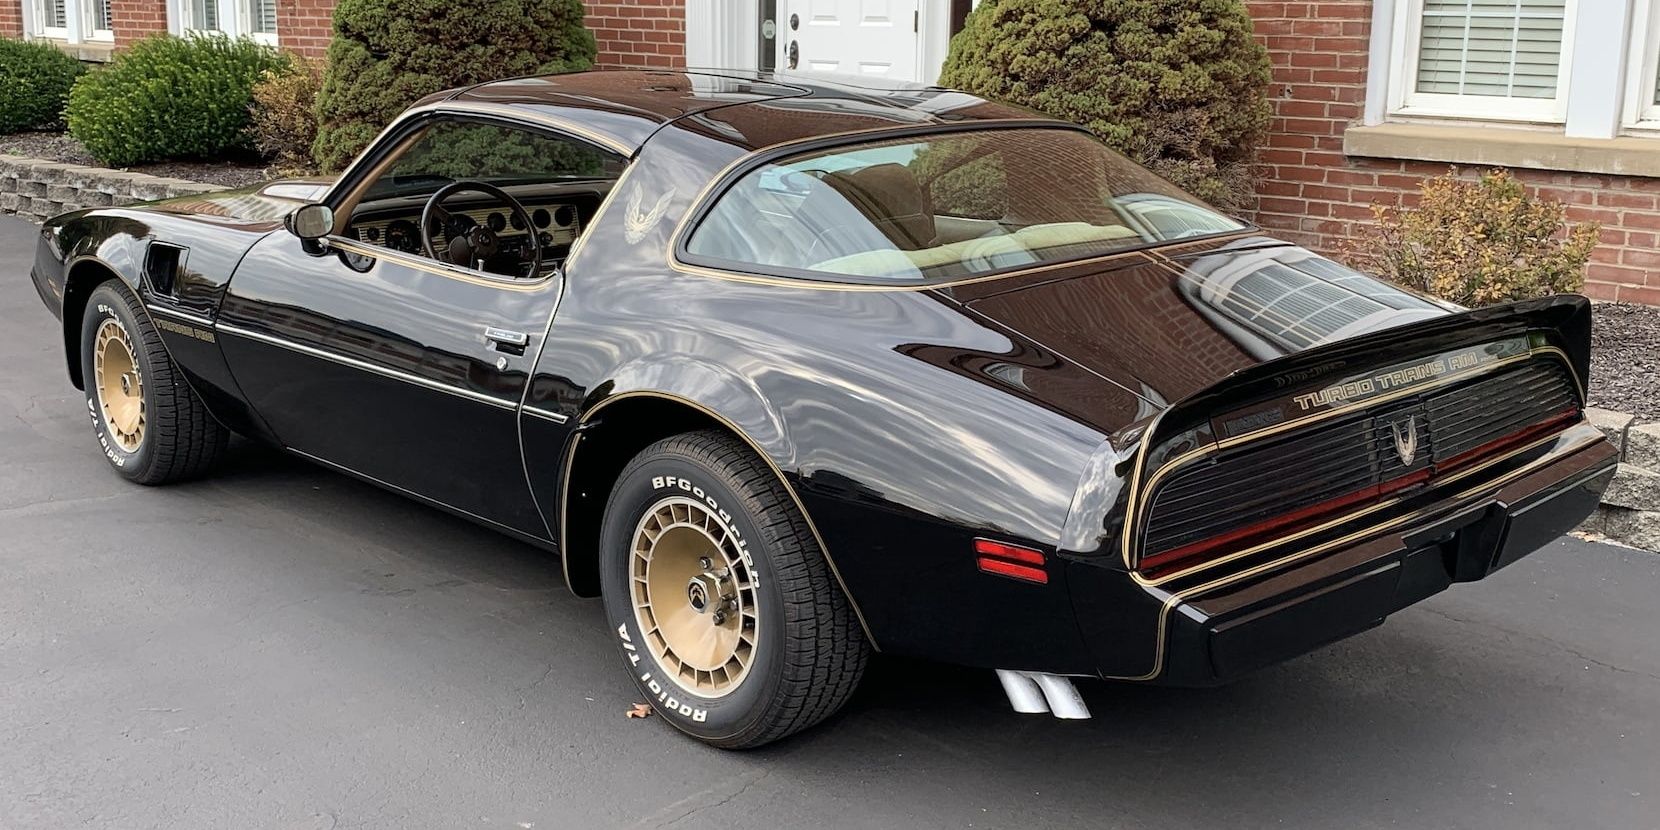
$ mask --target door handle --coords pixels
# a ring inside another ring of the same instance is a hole
[[[486,327],[484,336],[487,342],[496,350],[516,355],[523,355],[529,339],[527,333],[494,327]]]

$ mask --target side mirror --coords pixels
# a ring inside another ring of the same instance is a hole
[[[301,239],[309,242],[319,240],[333,233],[335,220],[332,209],[324,204],[313,203],[304,205],[287,216],[285,223],[288,231]]]

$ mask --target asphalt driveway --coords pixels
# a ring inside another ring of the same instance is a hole
[[[1094,683],[1084,690],[1096,719],[1081,723],[1010,714],[990,673],[880,660],[848,711],[823,727],[777,746],[742,755],[701,748],[656,720],[623,717],[638,698],[603,632],[600,605],[568,596],[550,556],[269,449],[240,444],[218,477],[155,490],[122,483],[94,449],[82,397],[66,383],[58,330],[27,282],[34,227],[0,216],[0,828],[654,827],[910,827],[1660,828],[1660,556],[1566,539],[1478,585],[1458,587],[1361,636],[1219,690],[1182,691]]]

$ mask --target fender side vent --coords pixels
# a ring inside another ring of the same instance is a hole
[[[153,294],[176,298],[180,274],[185,258],[186,249],[178,246],[157,242],[150,242],[146,252],[144,270],[145,280]]]

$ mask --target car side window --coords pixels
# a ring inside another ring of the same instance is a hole
[[[470,122],[440,122],[427,130],[380,174],[368,192],[369,199],[380,193],[417,189],[436,190],[432,182],[438,179],[505,180],[591,178],[606,175],[606,153],[593,145],[559,136],[490,123]]]
[[[376,172],[353,201],[345,235],[357,241],[420,256],[427,255],[420,218],[429,201],[443,188],[454,185],[433,212],[433,223],[425,232],[439,261],[512,278],[536,278],[559,266],[628,163],[622,157],[584,141],[559,134],[480,120],[443,120],[424,129]],[[485,185],[496,193],[465,187],[461,184]],[[540,247],[541,263],[535,265],[537,243]]]

